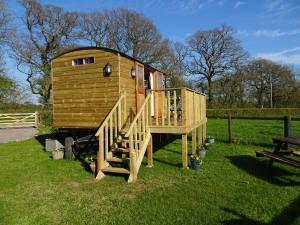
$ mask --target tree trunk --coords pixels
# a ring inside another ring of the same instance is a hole
[[[212,106],[212,92],[211,87],[212,89],[212,83],[211,78],[207,78],[208,84],[208,107],[211,108]]]

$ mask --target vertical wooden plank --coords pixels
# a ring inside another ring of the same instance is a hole
[[[152,121],[151,108],[151,100],[149,100],[148,103],[148,125],[151,126],[152,125]],[[153,94],[151,90],[150,92],[152,94]]]
[[[135,124],[133,128],[134,137],[134,141],[135,147],[134,146],[135,151],[138,151],[138,142],[137,129],[137,125]]]
[[[105,138],[104,142],[105,140],[105,157],[109,156],[108,155],[108,149],[109,151],[108,142],[108,124],[106,124],[105,127],[105,135],[104,140]]]
[[[39,111],[35,112],[35,127],[38,128],[39,126],[39,112],[37,112]]]
[[[118,130],[117,125],[118,127],[117,120],[117,114],[118,113],[114,112],[114,137],[116,138],[118,135]]]
[[[167,91],[167,125],[170,126],[171,126],[171,115],[170,100],[170,91]]]
[[[175,89],[173,93],[174,103],[174,126],[177,126],[177,94]]]
[[[161,107],[162,112],[160,113],[162,113],[161,118],[162,122],[162,126],[166,125],[165,124],[165,91],[162,91],[161,96],[162,98],[161,99],[162,109]]]
[[[182,123],[183,123],[182,125],[186,127],[187,125],[187,113],[186,98],[186,90],[185,88],[181,90],[181,94],[182,108]]]
[[[158,122],[158,116],[159,118],[158,111],[158,91],[156,91],[155,94],[155,115],[156,127],[159,123]]]
[[[145,128],[148,129],[149,125],[149,103],[147,103],[145,111],[145,121],[146,119],[145,124]],[[151,100],[147,101],[150,102],[150,101]]]
[[[143,137],[144,139],[146,134],[145,133],[146,128],[145,130],[145,108],[144,108],[142,113],[142,117],[141,121],[142,131]]]
[[[202,129],[202,125],[197,128],[198,134],[198,143],[197,141],[198,146],[199,146],[203,144]]]
[[[109,120],[109,127],[110,141],[110,146],[112,146],[113,142],[113,123],[112,118],[113,120],[112,116]]]
[[[184,169],[188,168],[188,149],[187,134],[182,134],[182,166]]]
[[[192,154],[195,155],[196,155],[196,146],[197,148],[196,143],[196,129],[193,129],[192,132]]]
[[[127,118],[127,96],[126,92],[124,92],[123,101],[124,102],[123,109],[123,113],[124,119],[123,117],[124,124],[126,122]]]
[[[151,135],[148,146],[147,147],[147,167],[151,167],[149,168],[153,167],[153,148],[152,137]]]
[[[117,108],[118,116],[118,130],[121,130],[122,126],[122,121],[121,108],[121,104],[119,104]]]
[[[98,171],[104,168],[104,144],[103,135],[103,131],[101,131],[99,135],[99,149],[97,153],[97,171],[100,172]]]
[[[204,123],[203,126],[203,144],[206,140],[206,123]]]
[[[130,165],[130,175],[128,180],[129,184],[130,182],[134,182],[135,180],[136,175],[135,174],[136,170],[135,169],[136,165],[135,167],[136,162],[134,146],[134,136],[133,138],[134,133],[132,131],[129,136],[129,146],[130,150],[129,152],[130,162],[129,167]]]

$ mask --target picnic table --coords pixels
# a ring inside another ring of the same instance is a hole
[[[259,157],[266,157],[270,158],[269,166],[271,167],[272,166],[274,161],[275,161],[293,166],[297,168],[300,168],[300,161],[288,157],[286,157],[291,155],[298,156],[300,157],[300,151],[298,150],[289,150],[289,147],[286,146],[293,146],[300,147],[300,137],[275,137],[273,138],[272,138],[274,146],[274,148],[273,152],[268,151],[256,152],[256,156]]]

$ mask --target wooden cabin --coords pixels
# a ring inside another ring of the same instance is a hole
[[[149,65],[115,50],[99,47],[82,47],[69,50],[59,55],[52,60],[53,119],[54,127],[61,129],[89,129],[95,133],[99,141],[99,150],[97,154],[97,179],[102,178],[105,173],[122,173],[129,174],[129,181],[135,181],[141,162],[147,150],[148,165],[152,167],[152,133],[182,134],[182,160],[184,169],[188,167],[187,148],[187,135],[192,131],[192,153],[196,153],[196,146],[203,143],[206,137],[206,102],[204,94],[185,88],[165,88],[165,74]],[[125,163],[128,168],[114,167],[114,163]]]

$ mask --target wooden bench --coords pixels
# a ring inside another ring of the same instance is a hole
[[[297,168],[300,168],[300,162],[296,160],[291,159],[283,156],[285,154],[281,154],[265,151],[261,152],[256,152],[256,156],[259,157],[267,157],[275,161],[276,161],[287,164],[293,166]]]
[[[285,157],[287,155],[291,155],[300,156],[300,151],[291,151],[287,150],[283,151],[283,146],[291,145],[300,146],[300,137],[275,137],[273,138],[272,138],[274,145],[274,151],[272,152],[266,151],[260,152],[256,152],[256,156],[259,157],[266,157],[270,158],[270,161],[269,166],[271,167],[273,163],[273,161],[277,161],[297,168],[300,168],[300,161]]]

